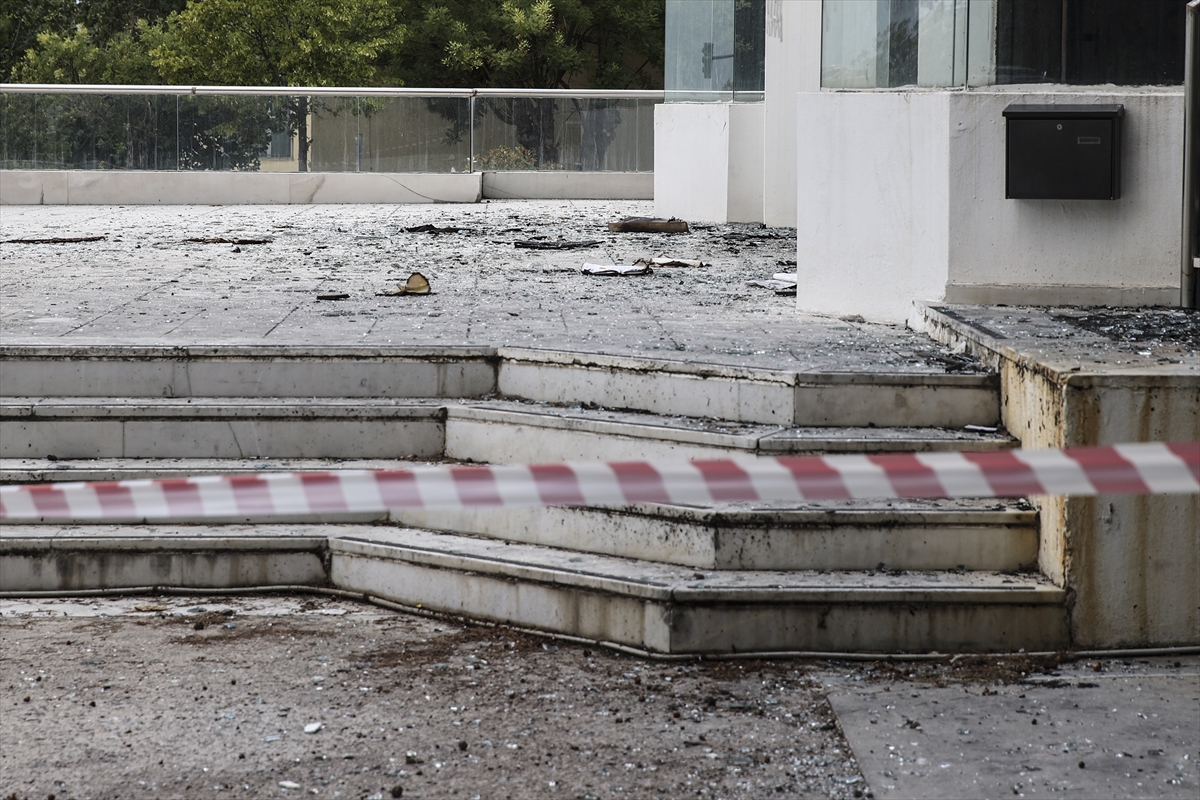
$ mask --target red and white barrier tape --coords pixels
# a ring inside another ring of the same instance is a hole
[[[397,470],[276,473],[94,483],[64,483],[0,486],[0,519],[23,520],[215,518],[397,510],[566,505],[688,504],[878,498],[1010,497],[1047,494],[1078,495],[1200,493],[1200,442],[1135,444],[1051,450],[748,458],[683,461],[484,466],[431,466]]]

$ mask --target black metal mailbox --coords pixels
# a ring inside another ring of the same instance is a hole
[[[1012,104],[1003,111],[1006,122],[1006,199],[1097,199],[1114,200],[1120,197],[1121,134],[1124,105],[1042,105]]]

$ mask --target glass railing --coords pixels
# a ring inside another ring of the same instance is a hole
[[[653,107],[664,99],[661,91],[556,90],[296,88],[285,94],[272,87],[97,86],[0,84],[0,169],[229,170],[291,172],[463,172],[500,170],[653,171]]]

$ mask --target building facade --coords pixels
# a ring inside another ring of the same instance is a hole
[[[655,112],[657,213],[701,221],[754,222],[798,228],[799,310],[903,322],[915,301],[1026,304],[1190,305],[1181,293],[1184,124],[1185,0],[667,0],[667,101]],[[1120,191],[1111,199],[1013,197],[1009,190],[1008,126],[1004,111],[1015,106],[1120,106],[1116,171]]]

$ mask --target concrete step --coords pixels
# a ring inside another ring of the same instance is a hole
[[[796,427],[503,401],[373,398],[206,397],[192,398],[90,397],[0,397],[0,458],[112,459],[227,458],[438,458],[494,463],[718,457],[736,454],[765,454],[958,450],[990,450],[1014,446],[1015,440],[1006,433],[906,427]]]
[[[874,452],[981,451],[1016,447],[1017,441],[1002,429],[993,432],[931,427],[875,427],[789,426],[667,414],[656,414],[567,405],[491,400],[480,400],[447,405],[446,458],[487,463],[524,463],[566,460],[631,460],[661,458],[713,458],[723,452],[730,454],[781,455],[850,452]]]
[[[41,526],[10,526],[0,542],[0,581],[5,593],[125,588],[160,585],[219,588],[321,583],[425,609],[502,622],[665,653],[825,651],[971,651],[1062,648],[1069,644],[1065,592],[1039,576],[993,572],[919,572],[862,574],[858,572],[772,571],[698,573],[689,568],[391,526],[252,527],[150,526],[112,530],[102,537],[65,527],[48,534]]]
[[[892,570],[1015,570],[1036,568],[1038,556],[1037,514],[1027,504],[1002,501],[835,501],[794,506],[721,505],[705,508],[644,504],[621,509],[552,507],[448,511],[398,511],[391,518],[404,525],[557,548],[561,550],[629,558],[710,570]]]
[[[857,372],[799,372],[752,369],[677,361],[499,347],[497,391],[509,397],[560,404],[580,404],[737,421],[773,423],[788,426],[940,426],[958,428],[968,424],[995,425],[999,419],[998,377],[993,374],[952,374]]]
[[[80,397],[4,398],[0,405],[0,457],[115,458],[440,458],[444,447],[444,412],[440,401],[415,399],[202,397],[198,398]]]
[[[495,392],[495,349],[486,347],[409,348],[232,345],[161,347],[134,345],[80,344],[76,345],[9,345],[0,347],[0,393],[6,396],[151,397],[352,397],[375,398],[478,397]]]
[[[1035,566],[1038,552],[1037,515],[1024,501],[974,500],[858,501],[766,505],[722,504],[706,508],[644,504],[619,509],[553,507],[339,514],[298,514],[285,517],[233,517],[219,521],[224,524],[246,523],[387,522],[577,551],[718,570],[791,569],[875,570],[882,564],[888,569],[1017,570]],[[379,460],[131,460],[67,461],[21,460],[0,461],[0,479],[8,483],[156,478],[235,473],[338,469],[386,469],[412,466],[414,462]],[[214,525],[217,521],[196,518],[177,522]]]
[[[936,426],[993,425],[999,418],[998,380],[995,374],[965,374],[776,371],[677,361],[512,348],[356,348],[216,346],[167,348],[99,345],[39,346],[0,346],[0,393],[10,397],[72,396],[87,397],[249,397],[478,398],[497,392],[512,398],[560,404],[579,404],[666,414],[793,426]]]

